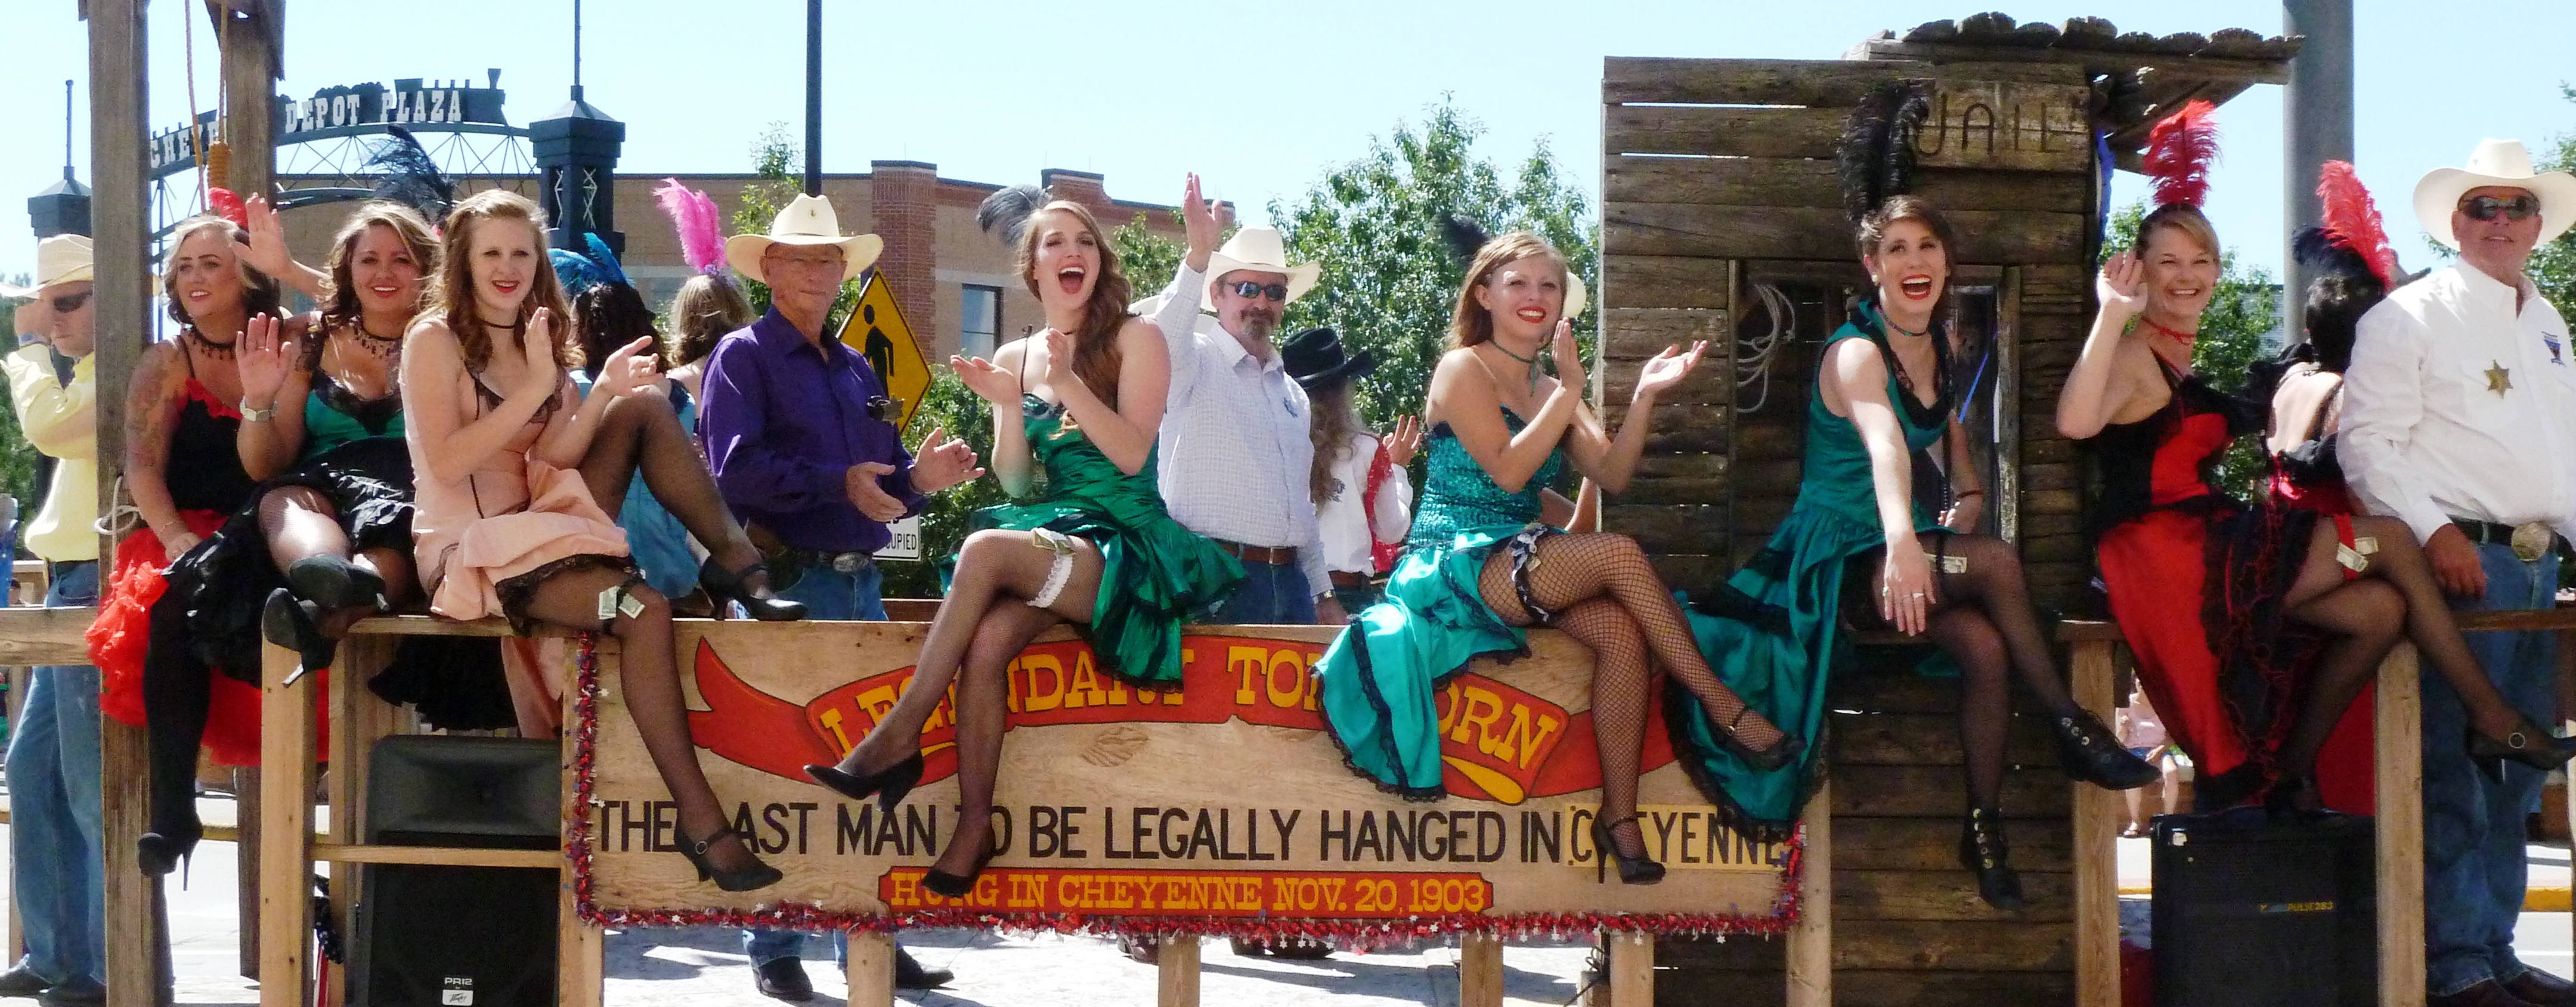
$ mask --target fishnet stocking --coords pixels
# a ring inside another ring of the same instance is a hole
[[[604,414],[579,469],[597,504],[612,518],[618,517],[633,477],[640,474],[656,499],[728,570],[740,570],[759,561],[759,554],[725,504],[702,457],[667,400],[655,395],[634,395],[612,402]]]
[[[1622,855],[1644,857],[1646,850],[1637,821],[1637,782],[1653,678],[1645,639],[1635,620],[1613,599],[1598,597],[1574,604],[1559,613],[1553,625],[1592,649],[1595,661],[1591,711],[1604,789],[1597,814],[1612,825],[1613,837]]]
[[[1746,705],[1712,673],[1699,652],[1679,606],[1634,540],[1615,534],[1550,534],[1539,539],[1526,577],[1533,602],[1562,618],[1578,603],[1600,598],[1614,602],[1634,623],[1647,652],[1699,700],[1718,728],[1731,733],[1750,749],[1765,750],[1784,737],[1784,733]],[[1507,623],[1526,626],[1536,621],[1524,607],[1513,581],[1514,554],[1508,546],[1497,548],[1484,564],[1478,584],[1483,600]]]

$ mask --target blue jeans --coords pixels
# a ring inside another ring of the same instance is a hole
[[[1227,602],[1216,610],[1212,618],[1215,623],[1238,625],[1279,624],[1313,624],[1316,616],[1314,593],[1310,582],[1301,568],[1256,562],[1244,562],[1246,578]]]
[[[881,598],[881,571],[872,565],[855,573],[841,573],[828,568],[808,568],[791,588],[777,593],[781,598],[806,604],[809,619],[845,621],[884,621],[886,617]],[[781,958],[800,957],[807,933],[790,930],[748,930],[743,931],[745,953],[755,968]],[[835,964],[846,962],[846,933],[834,933],[832,942]]]
[[[2423,781],[2428,987],[2436,995],[2451,995],[2484,980],[2512,981],[2528,969],[2513,953],[2512,940],[2526,894],[2526,815],[2547,774],[2517,762],[2505,761],[2502,782],[2476,768],[2464,751],[2468,719],[2462,700],[2429,666],[2422,675]],[[2465,634],[2466,644],[2508,703],[2539,725],[2553,724],[2555,701],[2554,633],[2548,632],[2473,632]],[[2553,605],[2560,562],[2554,555],[2524,563],[2505,545],[2478,546],[2487,581],[2486,595],[2474,601],[2454,600],[2454,609],[2465,611],[2545,609]]]
[[[32,670],[31,683],[7,748],[13,888],[22,918],[26,955],[20,964],[50,983],[104,983],[104,927],[99,672],[91,666],[39,666]],[[88,607],[98,602],[96,562],[56,564],[45,602],[47,607]]]

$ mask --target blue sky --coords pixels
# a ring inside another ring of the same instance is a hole
[[[996,182],[1031,181],[1047,166],[1105,172],[1113,196],[1170,202],[1185,171],[1201,171],[1214,193],[1254,208],[1301,194],[1322,172],[1446,95],[1486,127],[1483,153],[1508,162],[1544,138],[1588,188],[1597,188],[1600,61],[1608,55],[1829,59],[1876,32],[1995,6],[1986,0],[1952,9],[1918,3],[1639,2],[1442,4],[1328,1],[1277,7],[1131,2],[909,4],[826,2],[825,170],[864,171],[871,159],[934,161],[944,176]],[[2459,162],[2482,136],[2544,140],[2576,129],[2576,109],[2558,90],[2576,79],[2576,3],[2357,0],[2357,161],[2410,268],[2431,262],[2405,205],[2414,181],[2429,168]],[[590,0],[583,79],[593,103],[630,124],[622,171],[645,174],[747,170],[749,144],[765,122],[785,120],[802,132],[803,3],[792,0],[740,0],[725,4]],[[291,5],[283,93],[302,98],[320,87],[406,77],[475,78],[498,66],[515,123],[558,106],[570,81],[571,0],[444,0],[431,6],[306,0]],[[34,252],[22,201],[60,175],[62,80],[86,78],[85,33],[70,0],[25,0],[11,18],[9,56],[1,60],[0,276],[31,270]],[[2221,110],[2226,145],[2209,206],[2223,235],[2250,263],[2277,265],[2282,201],[2280,88],[2256,87]],[[2281,30],[2277,7],[2242,1],[2012,4],[2007,12],[2026,21],[2104,15],[2125,31]],[[151,3],[152,122],[170,127],[187,116],[182,18],[196,35],[198,103],[212,105],[216,70],[202,4]],[[2144,191],[2138,179],[2123,174],[2114,197],[2124,203]],[[88,180],[85,112],[74,167]]]

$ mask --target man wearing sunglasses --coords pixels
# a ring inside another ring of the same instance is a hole
[[[47,1005],[104,1003],[103,853],[98,671],[90,666],[35,667],[19,719],[11,727],[7,756],[12,874],[25,939],[26,955],[0,977],[0,997],[40,997]],[[36,284],[28,289],[0,285],[0,298],[32,298],[14,311],[17,334],[35,341],[0,359],[25,437],[41,453],[59,460],[42,508],[20,533],[21,549],[48,561],[47,607],[90,607],[97,601],[96,421],[93,358],[94,287],[90,238],[65,234],[38,243]],[[69,378],[57,367],[70,360]]]
[[[1221,228],[1216,207],[1202,198],[1197,176],[1189,176],[1182,201],[1188,241],[1186,256],[1163,295],[1138,306],[1160,325],[1169,346],[1173,377],[1158,441],[1159,489],[1172,516],[1190,530],[1213,540],[1243,563],[1248,578],[1213,620],[1229,624],[1290,624],[1345,621],[1335,601],[1308,482],[1313,455],[1306,395],[1285,370],[1274,343],[1288,305],[1312,288],[1320,273],[1318,263],[1288,264],[1281,235],[1275,228],[1245,227],[1221,248],[1214,247]]]
[[[2459,253],[2459,262],[2394,291],[2361,319],[2346,385],[2339,458],[2359,504],[2373,512],[2401,517],[2422,542],[2437,579],[2462,611],[2552,608],[2569,531],[2576,526],[2576,368],[2565,322],[2525,275],[2532,251],[2576,224],[2576,176],[2535,172],[2520,142],[2486,140],[2463,168],[2437,168],[2419,181],[2413,201],[2424,231]],[[2526,884],[2525,810],[2535,804],[2545,773],[2513,761],[2482,769],[2465,754],[2466,717],[2459,698],[2435,676],[2425,678],[2422,701],[2428,989],[2435,1007],[2505,1007],[2576,1004],[2576,985],[2522,964],[2512,946]],[[2467,644],[2507,700],[2538,724],[2556,722],[2553,633],[2467,633]]]

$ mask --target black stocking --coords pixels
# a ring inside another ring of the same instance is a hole
[[[1961,669],[1961,705],[1958,717],[1958,733],[1965,762],[1971,807],[1992,808],[1999,804],[2011,712],[2009,665],[2004,637],[1984,614],[1960,605],[1931,616],[1927,634]]]
[[[726,506],[696,445],[680,426],[669,400],[658,395],[634,394],[611,403],[605,411],[579,469],[597,504],[613,518],[619,514],[632,477],[640,473],[654,496],[728,570],[739,570],[758,562],[758,553]]]
[[[1592,649],[1595,663],[1591,709],[1604,789],[1598,813],[1602,821],[1612,823],[1613,837],[1623,855],[1642,857],[1647,853],[1637,821],[1638,778],[1653,677],[1645,641],[1636,623],[1618,603],[1605,597],[1580,602],[1557,614],[1554,625]]]
[[[1752,750],[1765,750],[1785,735],[1740,699],[1712,673],[1698,649],[1680,608],[1635,541],[1618,534],[1550,534],[1540,539],[1526,579],[1535,605],[1561,615],[1577,603],[1601,597],[1614,601],[1633,620],[1650,655],[1696,697],[1719,728],[1728,730]],[[1506,621],[1519,626],[1533,622],[1513,581],[1513,550],[1505,546],[1496,548],[1483,567],[1479,583],[1481,598]]]
[[[1935,547],[1935,537],[1926,537],[1925,548],[1966,564],[1960,572],[1939,574],[1939,612],[1965,606],[1979,612],[1998,636],[2012,672],[2051,715],[2069,715],[2080,711],[2067,689],[2045,635],[2038,624],[2030,602],[2025,578],[2015,546],[1993,537],[1971,534],[1949,534],[1936,537],[1947,541]]]
[[[977,626],[956,684],[955,701],[960,802],[958,828],[935,868],[957,875],[968,874],[990,841],[992,802],[1006,724],[1008,694],[1007,667],[1036,635],[1065,619],[1053,613],[1012,600],[994,606]]]
[[[140,683],[147,720],[151,831],[167,838],[197,835],[200,829],[193,797],[200,747],[211,711],[212,671],[189,652],[185,600],[176,594],[166,594],[148,609],[150,633]]]
[[[2316,665],[2293,726],[2275,757],[2282,778],[2289,779],[2312,774],[2319,752],[2363,688],[2370,683],[2382,659],[2407,628],[2405,597],[2387,581],[2368,579],[2351,582],[2308,601],[2290,612],[2298,620],[2336,634]]]

